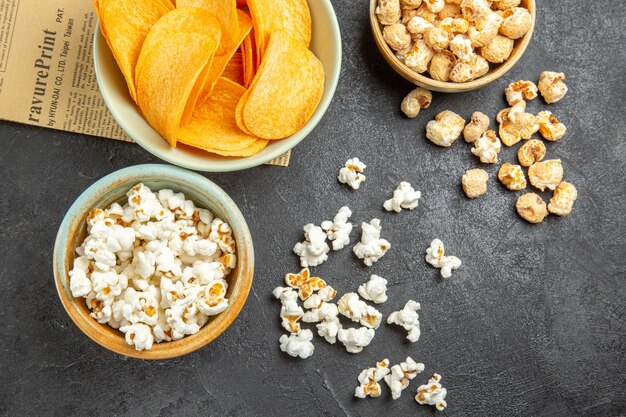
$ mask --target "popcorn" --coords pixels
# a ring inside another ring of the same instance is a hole
[[[415,9],[419,7],[422,3],[422,0],[401,0],[401,6],[403,10],[410,9]]]
[[[293,249],[294,253],[300,257],[300,262],[302,267],[316,266],[319,265],[328,259],[327,253],[331,250],[326,241],[326,233],[318,226],[311,224],[304,225],[304,231],[305,241],[296,244]]]
[[[298,290],[298,294],[301,300],[306,301],[314,292],[322,289],[327,286],[326,282],[322,279],[318,277],[311,277],[309,268],[303,268],[299,273],[295,274],[289,273],[285,275],[285,281],[287,285]]]
[[[499,129],[499,134],[502,141],[506,146],[511,146],[523,139],[529,139],[539,128],[536,123],[536,119],[534,115],[525,112],[526,104],[524,101],[520,101],[511,107],[500,111],[497,116],[497,120],[500,124]]]
[[[360,185],[367,178],[362,174],[367,166],[357,158],[351,158],[346,162],[344,167],[341,168],[339,172],[338,179],[340,183],[349,185],[352,189],[359,189]]]
[[[438,146],[449,147],[459,137],[463,130],[465,124],[465,120],[455,113],[447,110],[438,114],[434,120],[429,121],[426,127],[426,137]]]
[[[441,11],[439,13],[439,18],[442,21],[439,26],[443,26],[443,21],[447,19],[458,18],[454,20],[462,20],[469,28],[469,22],[462,18],[460,7],[461,0],[454,0],[452,1],[448,0]],[[460,32],[457,29],[456,32]]]
[[[328,238],[332,243],[333,250],[339,250],[341,249],[350,243],[350,236],[353,226],[348,220],[352,214],[352,211],[346,206],[342,206],[332,221],[326,221],[322,222],[321,227],[326,233]]]
[[[154,193],[143,184],[138,184],[127,192],[128,202],[123,206],[115,202],[108,209],[94,209],[87,218],[88,235],[76,251],[78,255],[70,272],[70,288],[74,297],[84,297],[91,316],[100,323],[108,325],[125,333],[127,343],[139,350],[150,349],[154,342],[177,340],[187,335],[197,333],[211,315],[219,314],[229,306],[226,296],[228,284],[224,278],[236,265],[235,243],[230,226],[204,209],[199,209],[181,193],[165,190]]]
[[[528,101],[532,100],[537,97],[538,91],[537,86],[531,81],[518,80],[518,81],[509,84],[509,86],[505,90],[505,96],[507,101],[510,106],[512,106],[521,101]]]
[[[556,141],[562,139],[565,134],[567,129],[564,124],[559,121],[550,111],[542,111],[537,114],[536,119],[537,125],[538,123],[539,133],[547,140],[552,141]]]
[[[410,299],[405,305],[402,310],[392,312],[388,317],[387,322],[389,324],[396,324],[408,331],[407,339],[413,343],[418,341],[421,333],[419,319],[417,312],[420,308],[420,303]]]
[[[300,330],[300,325],[298,322],[305,314],[301,307],[297,303],[298,293],[291,288],[279,287],[276,287],[273,292],[274,296],[281,301],[282,306],[280,312],[280,316],[282,320],[282,326],[292,334],[297,334]]]
[[[498,174],[498,178],[501,182],[504,185],[510,190],[521,190],[526,188],[526,180],[523,172],[520,165],[513,165],[507,162],[502,165],[499,170]]]
[[[457,269],[461,266],[461,262],[456,256],[445,256],[445,249],[442,241],[438,239],[434,239],[431,243],[429,248],[427,248],[425,260],[434,267],[441,269],[441,274],[443,278],[449,278],[451,275],[451,271]]]
[[[482,163],[489,164],[497,163],[498,159],[498,155],[501,149],[501,143],[499,138],[498,138],[493,130],[487,130],[484,134],[475,141],[471,149],[471,153],[479,158]]]
[[[489,117],[484,114],[480,112],[474,112],[471,117],[470,121],[463,130],[463,136],[465,141],[469,143],[473,143],[477,141],[485,132],[488,128],[490,123]]]
[[[137,351],[147,350],[151,349],[154,342],[154,338],[151,330],[149,326],[141,323],[134,324],[120,327],[119,330],[125,334],[126,343],[130,345],[134,345]]]
[[[376,329],[378,328],[382,319],[382,314],[372,306],[367,305],[364,301],[360,300],[358,294],[350,292],[352,293],[347,293],[338,300],[338,312],[343,315],[351,319],[352,321],[357,322],[366,327]]]
[[[429,47],[435,51],[440,51],[445,50],[448,48],[450,40],[448,31],[439,27],[429,27],[424,34],[424,41]]]
[[[403,100],[401,104],[401,110],[406,116],[410,118],[414,118],[418,115],[420,110],[428,108],[430,106],[432,99],[432,94],[429,90],[419,87],[411,91]]]
[[[301,359],[305,359],[311,356],[314,352],[314,346],[311,342],[313,338],[312,330],[304,329],[297,334],[283,335],[279,339],[281,351],[285,352],[293,357],[300,357]]]
[[[438,411],[443,411],[447,406],[445,399],[448,391],[440,385],[441,376],[435,373],[432,378],[427,382],[429,383],[418,387],[415,399],[420,405],[434,405]]]
[[[498,31],[503,19],[498,13],[492,12],[478,18],[473,21],[474,25],[469,28],[468,33],[472,46],[476,48],[484,47],[490,44],[499,36]],[[507,37],[501,37],[509,40]]]
[[[513,51],[514,41],[506,36],[496,35],[492,40],[484,45],[480,50],[480,55],[488,61],[492,63],[501,63],[507,60]]]
[[[451,34],[462,34],[466,33],[469,29],[469,22],[462,18],[454,18],[455,14],[449,17],[445,17],[439,22],[439,27],[443,29]],[[459,12],[461,10],[457,6],[453,6],[448,9],[453,9],[458,8]]]
[[[363,222],[361,226],[362,230],[361,240],[353,247],[353,251],[358,258],[363,260],[365,265],[370,266],[375,262],[377,262],[391,247],[390,243],[386,240],[380,238],[380,233],[382,229],[380,224],[380,220],[375,218],[368,223]]]
[[[367,300],[373,301],[374,303],[379,304],[386,302],[388,298],[386,294],[387,286],[388,281],[385,279],[377,275],[371,275],[369,281],[365,283],[360,285],[358,289],[358,294],[363,298]]]
[[[434,12],[430,11],[426,4],[423,2],[421,6],[417,9],[417,15],[423,18],[432,24],[436,23],[438,19],[438,15]]]
[[[487,190],[488,173],[481,169],[472,169],[467,171],[462,177],[462,187],[464,192],[468,198],[476,198],[484,194]]]
[[[456,56],[452,52],[445,50],[447,51],[439,51],[434,54],[430,62],[428,70],[431,77],[436,80],[446,82],[450,80],[450,74],[452,70],[456,64],[457,60]],[[405,114],[410,117],[407,113],[406,111]]]
[[[560,159],[555,159],[553,160],[546,160],[541,162],[537,162],[531,165],[528,170],[528,174],[531,185],[543,191],[547,188],[553,191],[561,181],[563,176],[563,170]]]
[[[532,25],[532,18],[530,13],[527,9],[520,7],[506,9],[502,14],[503,20],[499,30],[500,33],[513,40],[518,39],[525,35]]]
[[[378,19],[381,24],[386,25],[391,25],[397,22],[401,17],[401,11],[400,0],[380,0],[376,8],[375,12]]]
[[[327,302],[322,302],[319,306],[312,309],[306,312],[303,317],[303,321],[309,323],[316,323],[320,322],[324,320],[331,320],[338,317],[338,308],[336,304]]]
[[[532,165],[533,163],[541,161],[545,156],[546,152],[546,148],[542,141],[535,139],[529,140],[520,147],[517,154],[521,166],[528,167]]]
[[[426,43],[423,39],[417,39],[414,43],[410,50],[406,53],[404,62],[407,67],[414,71],[418,73],[423,73],[428,69],[428,65],[434,54],[434,52]]]
[[[574,202],[577,198],[577,191],[573,184],[563,181],[561,181],[554,190],[553,197],[549,201],[547,208],[549,212],[561,216],[567,215],[571,212]]]
[[[521,2],[521,0],[492,0],[492,5],[496,7],[497,9],[501,10],[505,10],[509,9],[513,7],[518,7]]]
[[[335,298],[337,293],[335,289],[329,285],[327,285],[321,289],[316,293],[312,294],[309,298],[305,300],[303,304],[306,309],[314,309],[321,308],[324,303],[330,301]]]
[[[460,4],[461,11],[465,19],[471,22],[482,17],[486,16],[491,13],[490,3],[486,0],[463,0]]]
[[[540,75],[538,86],[539,91],[544,99],[549,104],[560,101],[564,97],[568,90],[566,84],[564,83],[565,75],[562,73],[547,71],[543,71]]]
[[[526,193],[518,198],[516,205],[516,211],[521,217],[529,222],[534,224],[542,222],[546,215],[548,214],[545,202],[542,200],[540,196],[534,193]]]
[[[418,35],[422,35],[430,28],[434,25],[428,21],[420,16],[413,16],[406,24],[407,28],[413,37],[415,37]]]
[[[325,338],[326,341],[331,344],[335,344],[336,342],[339,331],[342,327],[339,319],[335,316],[336,317],[331,317],[321,320],[316,326],[318,330],[318,335]]]
[[[414,379],[417,374],[423,372],[425,368],[423,363],[417,363],[411,358],[407,356],[405,362],[392,366],[389,374],[384,377],[385,381],[390,388],[392,393],[392,397],[394,400],[400,398],[402,391],[407,388],[411,380]]]
[[[476,73],[472,65],[468,62],[458,61],[450,73],[450,80],[457,83],[467,82],[472,80],[476,77]],[[474,56],[470,57],[473,58]]]
[[[423,4],[425,4],[429,11],[433,13],[438,13],[443,10],[443,9],[445,5],[445,1],[443,0],[423,0]]]
[[[385,201],[383,206],[385,210],[399,212],[403,209],[414,210],[418,205],[419,200],[421,197],[421,192],[414,190],[410,183],[406,182],[401,182],[393,194],[392,198]]]
[[[86,276],[89,271],[90,263],[89,259],[83,256],[74,259],[73,269],[69,272],[70,280],[70,287],[73,297],[77,298],[86,296],[92,292],[92,281]]]
[[[404,24],[400,23],[395,23],[384,27],[382,32],[383,38],[388,45],[395,51],[400,51],[407,48],[411,46],[411,35]]]
[[[368,346],[373,339],[375,335],[374,329],[363,327],[357,328],[359,329],[353,328],[345,329],[341,328],[338,330],[337,337],[349,353],[360,353],[364,347]]]
[[[381,394],[381,388],[379,382],[388,375],[390,371],[388,367],[390,362],[387,358],[382,361],[377,363],[376,367],[363,370],[358,377],[359,385],[355,390],[355,397],[362,398],[369,396],[373,398],[379,397]]]

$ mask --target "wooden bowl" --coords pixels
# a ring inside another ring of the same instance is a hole
[[[99,180],[82,193],[68,211],[59,229],[55,243],[53,261],[55,284],[62,304],[69,316],[82,332],[98,344],[112,351],[126,356],[144,359],[164,359],[178,357],[201,348],[216,338],[231,325],[241,310],[247,298],[253,280],[254,260],[253,243],[245,220],[236,205],[224,191],[212,182],[198,174],[174,166],[154,164],[155,165],[140,165],[119,170]],[[229,299],[229,307],[223,312],[210,318],[197,334],[187,336],[177,341],[154,343],[151,350],[138,351],[126,343],[124,334],[106,324],[100,324],[90,316],[84,298],[74,298],[71,293],[68,274],[72,267],[76,254],[75,250],[87,236],[86,219],[91,210],[97,208],[105,208],[114,202],[121,202],[130,188],[141,181],[153,190],[169,188],[177,192],[182,192],[197,205],[208,209],[231,225],[236,243],[237,266],[226,279],[229,285],[226,297]]]
[[[438,81],[429,77],[426,72],[422,75],[412,70],[397,58],[392,50],[386,43],[383,38],[381,27],[376,17],[375,12],[378,0],[370,0],[370,22],[373,35],[378,48],[387,62],[397,73],[410,82],[424,88],[435,91],[451,93],[462,92],[479,88],[488,84],[497,79],[509,71],[519,60],[528,46],[532,37],[533,32],[536,19],[536,9],[535,0],[521,0],[520,7],[524,7],[530,12],[532,19],[531,27],[528,31],[522,38],[515,40],[514,48],[509,58],[504,62],[500,64],[490,64],[490,68],[489,72],[481,77],[469,82],[459,83]]]

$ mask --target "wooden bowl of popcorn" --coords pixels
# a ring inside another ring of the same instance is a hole
[[[531,40],[536,18],[535,0],[370,0],[370,22],[375,41],[384,58],[397,73],[412,83],[427,89],[442,92],[462,92],[482,87],[497,79],[509,71],[522,56]]]
[[[56,288],[63,306],[78,328],[95,342],[112,351],[126,356],[144,359],[167,359],[190,353],[210,343],[232,324],[246,301],[253,280],[254,260],[253,244],[246,222],[237,206],[223,190],[201,175],[173,166],[155,164],[134,166],[117,171],[99,180],[82,193],[68,211],[59,229],[55,243],[53,261]]]

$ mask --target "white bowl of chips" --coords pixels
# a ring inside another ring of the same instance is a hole
[[[290,28],[276,27],[275,21],[284,22],[284,17],[270,20],[264,10],[280,11],[276,7],[282,0],[248,0],[248,7],[238,11],[240,34],[244,31],[244,24],[249,24],[254,35],[245,37],[243,49],[239,47],[222,61],[226,71],[218,70],[221,78],[214,78],[211,83],[198,81],[212,77],[210,63],[216,63],[223,44],[219,45],[206,68],[170,70],[176,64],[159,66],[159,62],[172,62],[172,56],[188,56],[185,61],[191,64],[205,61],[188,55],[193,48],[153,53],[162,44],[150,38],[156,24],[131,55],[132,64],[121,70],[118,62],[128,61],[128,55],[115,58],[111,48],[128,43],[128,38],[119,39],[125,27],[102,26],[104,21],[113,19],[114,12],[107,11],[100,30],[96,31],[94,42],[94,66],[102,96],[113,117],[131,138],[150,153],[172,164],[200,171],[220,172],[241,170],[266,163],[284,154],[305,138],[314,128],[327,110],[335,91],[341,67],[341,39],[338,24],[330,0],[299,0],[310,12],[310,28],[295,27],[311,33],[309,48],[297,47],[302,53],[296,57],[288,57],[296,35],[290,36]],[[289,69],[289,64],[297,61],[312,65],[310,73]],[[178,0],[178,6],[181,2],[218,4],[209,0]],[[162,7],[169,4],[167,0],[161,0],[145,7]],[[107,8],[116,3],[130,4],[121,0],[110,0],[104,3]],[[179,35],[183,21],[179,19],[181,26],[171,28]],[[149,44],[150,53],[137,50]],[[171,91],[185,91],[181,99]],[[101,15],[103,7],[96,2],[96,9]],[[153,76],[158,72],[153,68],[159,68],[163,76]],[[226,25],[218,19],[224,34]],[[182,36],[175,45],[184,45]],[[264,38],[265,42],[255,42],[255,38]],[[143,17],[149,13],[133,14]],[[197,39],[196,33],[188,39]],[[236,0],[239,5],[246,1]],[[241,66],[241,75],[236,74]],[[169,39],[168,33],[162,34]]]

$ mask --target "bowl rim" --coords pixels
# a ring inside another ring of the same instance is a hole
[[[254,249],[250,231],[243,215],[236,204],[224,190],[210,180],[197,173],[173,166],[162,164],[144,164],[124,168],[113,172],[96,181],[80,194],[67,211],[61,223],[55,239],[53,254],[53,272],[56,290],[64,309],[72,321],[81,332],[102,347],[121,355],[134,358],[155,360],[175,358],[192,352],[208,344],[221,335],[234,321],[241,311],[249,295],[254,275]],[[154,344],[165,348],[139,351],[128,345],[108,343],[101,337],[100,326],[109,326],[100,323],[83,313],[76,304],[80,300],[68,295],[63,285],[64,279],[69,287],[68,255],[75,253],[75,247],[67,247],[72,243],[68,239],[75,222],[82,223],[82,219],[87,215],[86,210],[91,210],[93,201],[97,199],[101,191],[127,182],[130,178],[137,182],[163,179],[177,179],[185,182],[220,201],[228,212],[233,225],[233,233],[237,235],[238,257],[239,267],[236,286],[238,297],[232,298],[226,311],[217,315],[197,333],[176,341]]]
[[[103,84],[101,68],[98,61],[100,45],[106,44],[100,30],[99,18],[96,22],[93,41],[93,63],[100,92],[109,111],[117,123],[130,138],[148,152],[162,160],[181,167],[203,172],[233,172],[251,168],[262,165],[284,154],[296,146],[309,135],[325,114],[333,99],[340,78],[343,55],[341,33],[335,12],[330,0],[308,0],[318,2],[325,7],[330,18],[329,25],[332,30],[333,47],[337,52],[337,58],[332,66],[330,82],[329,87],[324,89],[324,93],[314,113],[305,126],[290,137],[274,141],[272,150],[265,156],[255,159],[251,157],[227,157],[228,163],[220,164],[214,164],[210,161],[204,162],[197,162],[180,157],[167,151],[152,146],[139,135],[127,127],[123,117],[115,108]]]
[[[370,7],[369,12],[370,24],[377,47],[387,62],[395,71],[409,82],[434,91],[452,93],[468,91],[482,87],[500,78],[513,68],[522,57],[531,41],[536,21],[536,5],[535,0],[526,0],[528,4],[528,10],[531,15],[531,26],[526,34],[515,41],[520,43],[515,45],[517,48],[516,54],[512,59],[508,59],[502,63],[493,71],[490,70],[487,74],[474,80],[461,83],[439,81],[413,71],[397,58],[383,40],[380,25],[375,14],[375,9],[379,0],[370,0]]]

